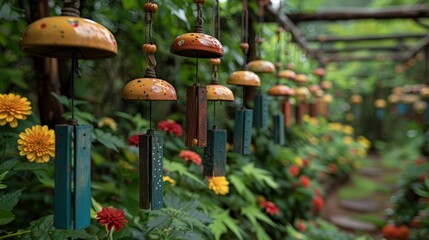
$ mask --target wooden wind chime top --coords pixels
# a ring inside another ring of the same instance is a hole
[[[223,47],[219,40],[212,36],[203,33],[203,27],[202,10],[202,6],[205,2],[205,0],[194,0],[194,2],[197,6],[197,15],[195,23],[195,27],[194,32],[182,34],[176,38],[170,48],[170,52],[176,55],[187,57],[196,58],[219,58],[223,56],[224,52]]]
[[[75,1],[74,6],[68,6],[65,3],[62,12],[62,16],[45,17],[30,24],[26,29],[20,41],[20,46],[23,51],[33,55],[44,56],[42,57],[65,58],[70,59],[74,56],[79,59],[103,59],[113,57],[117,55],[117,43],[115,38],[111,32],[103,26],[91,20],[79,17],[80,14],[78,10],[79,5],[79,1]]]
[[[219,84],[218,75],[217,69],[221,62],[222,61],[219,58],[215,59],[211,59],[211,64],[213,65],[213,69],[212,80],[210,84],[206,86],[207,88],[207,100],[210,101],[234,101],[234,95],[232,91],[227,87]]]
[[[158,4],[151,2],[144,3],[145,19],[147,26],[148,24],[146,38],[149,43],[143,43],[142,50],[147,56],[149,61],[144,78],[139,78],[129,81],[123,88],[121,96],[123,100],[148,101],[173,101],[177,100],[177,96],[175,88],[167,81],[157,78],[155,69],[156,63],[155,54],[157,50],[157,46],[152,41],[152,15],[158,11]]]

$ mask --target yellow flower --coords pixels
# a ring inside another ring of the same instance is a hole
[[[346,121],[352,122],[355,118],[353,113],[347,113],[345,116]]]
[[[357,140],[359,140],[357,141],[367,149],[370,148],[371,144],[371,143],[368,139],[363,136],[358,136]]]
[[[28,117],[26,115],[31,115],[31,109],[30,102],[25,97],[21,97],[12,93],[8,94],[0,94],[0,126],[3,126],[9,123],[10,127],[15,128],[18,126],[18,120],[24,120]]]
[[[31,128],[26,128],[25,131],[19,134],[18,145],[19,155],[27,157],[28,161],[33,162],[41,163],[48,162],[50,158],[55,156],[55,135],[54,130],[49,130],[47,126],[36,125]]]
[[[98,127],[108,126],[109,127],[114,131],[118,130],[117,129],[117,124],[115,120],[109,117],[104,117],[100,119],[98,123]]]
[[[345,136],[343,139],[343,140],[345,144],[349,144],[353,143],[354,140],[353,139],[351,136]]]
[[[168,176],[163,176],[163,182],[167,182],[171,184],[173,186],[177,185],[176,184],[176,181],[175,180]]]
[[[209,189],[214,191],[216,195],[217,194],[224,195],[228,193],[229,191],[229,183],[225,176],[215,176],[208,179],[208,187]]]
[[[353,127],[352,127],[348,125],[344,125],[343,128],[343,132],[348,135],[352,135],[354,131]]]
[[[329,123],[328,125],[329,129],[333,130],[334,131],[342,131],[343,129],[343,125],[340,123]]]
[[[295,157],[293,160],[296,165],[300,167],[303,165],[303,159],[299,157]]]

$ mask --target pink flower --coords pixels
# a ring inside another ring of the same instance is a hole
[[[297,177],[299,174],[299,167],[295,166],[297,165],[293,165],[291,166],[290,166],[288,170],[289,170],[289,172],[292,176]]]
[[[202,160],[199,154],[193,151],[189,150],[182,150],[178,156],[186,161],[191,161],[198,165],[201,165]]]
[[[172,120],[163,120],[165,121],[160,121],[157,126],[158,126],[158,129],[168,132],[168,133],[176,135],[178,137],[182,136],[182,126]]]
[[[263,201],[259,204],[264,208],[265,208],[266,213],[268,213],[270,215],[275,215],[279,213],[280,211],[278,207],[272,202],[268,201]]]
[[[301,176],[299,180],[302,186],[307,187],[309,187],[311,185],[311,181],[308,177],[304,175],[305,176]]]
[[[124,224],[126,224],[129,222],[125,219],[125,215],[123,211],[115,208],[113,207],[106,207],[108,208],[104,208],[99,212],[97,213],[97,217],[99,224],[100,222],[102,226],[108,225],[107,226],[108,231],[111,231],[113,227],[117,233],[120,229],[124,228]]]
[[[142,134],[135,134],[131,136],[128,139],[128,144],[131,146],[137,146],[138,148],[139,144],[139,136]]]

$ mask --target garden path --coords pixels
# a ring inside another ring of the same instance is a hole
[[[394,194],[397,181],[400,171],[385,164],[378,155],[370,155],[366,161],[362,163],[362,168],[356,173],[351,176],[347,182],[336,187],[328,194],[326,201],[326,207],[322,213],[322,217],[336,225],[342,229],[359,235],[366,234],[371,236],[375,239],[382,239],[380,229],[384,224],[386,219],[385,210],[390,207],[389,199]]]

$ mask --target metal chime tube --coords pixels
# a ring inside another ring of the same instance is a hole
[[[235,115],[234,138],[234,144],[233,148],[234,152],[239,153],[244,155],[248,155],[251,153],[250,149],[252,134],[252,132],[253,110],[244,108],[236,110]]]
[[[154,210],[162,208],[163,202],[163,188],[162,184],[163,172],[163,140],[161,135],[155,134],[153,130],[149,129],[146,134],[139,136],[139,157],[140,191],[140,208],[145,209],[150,209]]]
[[[226,168],[226,149],[225,149],[227,137],[227,131],[224,129],[217,129],[216,128],[208,130],[208,137],[207,135],[208,141],[207,146],[204,150],[204,176],[225,176]]]
[[[276,144],[283,145],[285,144],[285,134],[284,119],[284,115],[281,113],[273,116],[273,135],[274,141]]]

